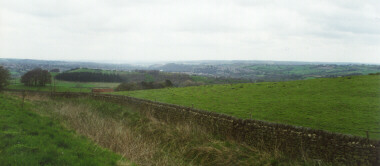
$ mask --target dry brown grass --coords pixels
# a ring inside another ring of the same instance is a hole
[[[204,130],[200,126],[185,124],[170,124],[164,123],[156,119],[149,115],[142,115],[136,124],[132,125],[124,118],[114,118],[110,116],[105,116],[87,103],[73,102],[76,100],[53,100],[39,96],[28,96],[27,99],[38,104],[35,110],[41,114],[47,115],[59,120],[68,128],[73,129],[78,133],[87,137],[103,147],[110,149],[139,165],[211,165],[215,166],[220,165],[275,165],[279,162],[288,165],[299,165],[304,162],[293,161],[277,151],[264,151],[254,148],[236,143],[232,141],[218,139]],[[124,165],[129,163],[118,163]]]
[[[50,100],[49,96],[43,95],[39,95],[41,94],[35,93],[26,92],[24,93],[25,95],[25,99],[31,101],[46,101]],[[23,97],[23,93],[21,92],[4,92],[8,94],[8,95],[12,95],[22,99]]]
[[[89,138],[98,144],[120,154],[124,157],[140,165],[179,165],[175,163],[168,157],[157,158],[157,152],[161,151],[158,146],[160,142],[158,141],[152,141],[149,137],[149,142],[140,134],[131,130],[131,127],[119,120],[113,118],[101,116],[101,115],[95,112],[87,105],[64,101],[57,101],[53,100],[48,96],[31,93],[26,93],[25,100],[33,103],[39,106],[34,110],[42,115],[51,117],[61,121],[63,125],[70,129],[74,129],[78,133]],[[131,163],[120,160],[117,165],[128,165]],[[22,93],[12,93],[12,95],[19,98],[23,98]],[[159,122],[152,118],[150,125],[158,124]]]
[[[89,138],[101,146],[112,150],[140,165],[177,165],[169,160],[165,160],[165,158],[158,160],[154,159],[157,151],[159,151],[158,146],[159,142],[147,141],[142,137],[142,135],[132,131],[130,127],[126,126],[122,121],[111,118],[102,117],[98,114],[90,110],[88,106],[81,105],[77,105],[70,103],[61,103],[54,107],[50,107],[50,109],[55,116],[65,122],[64,124],[70,128],[74,129],[79,133]]]

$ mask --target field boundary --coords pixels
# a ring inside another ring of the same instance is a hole
[[[303,157],[331,162],[336,162],[348,165],[380,165],[380,140],[371,140],[366,138],[307,128],[283,124],[272,123],[258,120],[242,119],[222,114],[171,104],[163,103],[121,95],[89,93],[59,92],[53,93],[49,92],[27,91],[27,93],[31,93],[48,95],[52,97],[66,97],[70,98],[77,97],[89,97],[100,100],[135,106],[142,112],[150,115],[159,120],[171,123],[187,123],[201,126],[203,128],[226,139],[231,139],[255,147],[278,150],[290,156],[299,157]],[[22,90],[7,90],[14,92],[22,92]]]

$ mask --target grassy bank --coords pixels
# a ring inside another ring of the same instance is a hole
[[[249,147],[232,141],[221,139],[206,132],[196,125],[174,124],[163,123],[147,115],[140,114],[133,108],[122,106],[112,103],[97,101],[85,98],[75,99],[63,99],[57,98],[53,100],[39,96],[30,96],[26,99],[35,103],[35,110],[39,113],[50,117],[60,121],[76,131],[84,135],[102,146],[112,150],[140,165],[247,165],[316,165],[317,161],[306,159],[296,159],[290,158],[275,149],[255,148]]]
[[[335,78],[326,78],[296,81],[247,84],[238,84],[210,85],[193,87],[160,89],[122,92],[115,92],[114,94],[128,95],[134,97],[187,106],[193,106],[196,108],[222,113],[242,118],[251,118],[268,121],[307,127],[360,136],[366,136],[366,131],[370,131],[370,139],[380,139],[380,134],[371,132],[380,132],[380,75],[367,75],[365,76],[358,76]]]
[[[120,83],[115,83],[95,82],[85,82],[87,83],[81,82],[73,82],[65,81],[55,80],[55,91],[58,92],[91,92],[92,87],[93,88],[113,88],[117,87]],[[10,89],[25,90],[46,91],[50,91],[54,88],[54,84],[48,84],[45,86],[26,86],[23,84],[18,80],[13,80],[9,83],[12,83],[6,88]]]
[[[36,107],[28,103],[22,109],[20,99],[19,99],[0,93],[0,165],[113,165],[126,164],[122,157],[114,153],[104,149],[95,144],[84,137],[80,136],[69,130],[61,126],[58,122],[47,117],[43,117],[31,111]]]

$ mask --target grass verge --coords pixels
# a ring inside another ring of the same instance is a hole
[[[55,80],[55,90],[57,92],[91,92],[92,87],[93,88],[114,88],[116,87],[120,84],[118,83],[96,82],[73,82],[67,81]],[[48,84],[45,86],[25,86],[25,85],[21,83],[19,79],[15,80],[12,80],[10,85],[6,87],[9,89],[24,90],[45,91],[51,91],[54,89],[54,85],[52,84]]]
[[[33,105],[26,103],[22,109],[21,105],[21,101],[18,99],[5,94],[0,93],[0,165],[120,165],[129,164],[121,156],[100,147],[95,144],[84,137],[76,134],[72,131],[67,130],[56,121],[50,118],[41,116],[31,111],[31,109],[36,108]]]

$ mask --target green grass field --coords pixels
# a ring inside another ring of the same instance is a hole
[[[376,132],[380,132],[380,75],[366,75],[364,76],[358,76],[335,78],[326,78],[284,82],[269,82],[250,84],[239,84],[209,85],[193,87],[160,89],[122,92],[116,92],[112,93],[131,96],[150,100],[187,106],[193,106],[197,108],[226,114],[241,118],[249,118],[252,113],[252,118],[267,121],[307,127],[360,136],[366,136],[365,131]],[[370,138],[375,139],[380,139],[380,133],[370,133]]]
[[[378,66],[374,65],[332,65],[326,66],[306,65],[252,65],[254,66],[250,66],[244,67],[254,71],[258,71],[265,72],[267,76],[268,75],[273,74],[289,75],[293,74],[298,75],[312,75],[316,76],[333,75],[344,75],[358,73],[365,75],[371,73],[376,73],[380,71]]]
[[[120,83],[115,83],[95,82],[86,82],[88,83],[80,82],[73,82],[65,81],[55,80],[55,91],[58,92],[91,92],[92,87],[93,88],[113,88],[117,87]],[[20,83],[19,79],[17,80],[12,80],[10,85],[6,87],[9,89],[20,89],[27,90],[46,91],[51,91],[53,85],[49,84],[45,86],[25,86],[24,84]]]
[[[0,165],[116,165],[121,162],[126,162],[122,157],[114,153],[104,149],[96,145],[84,137],[76,134],[62,127],[59,122],[52,120],[47,117],[43,117],[31,111],[33,105],[28,103],[21,109],[21,100],[4,94],[0,94]]]

